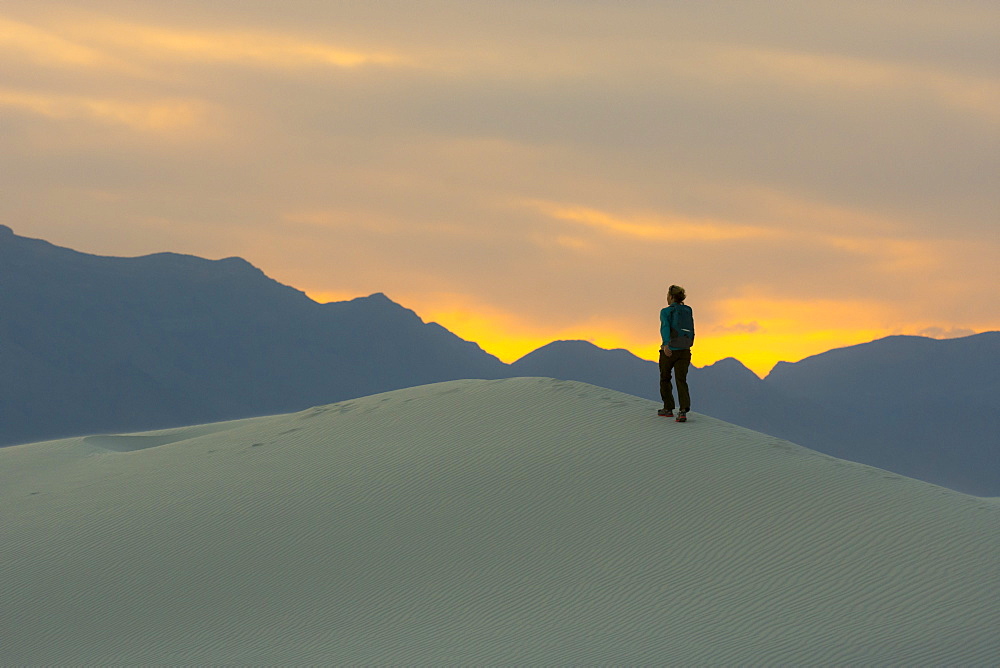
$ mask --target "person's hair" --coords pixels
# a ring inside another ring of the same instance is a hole
[[[668,291],[668,295],[672,297],[674,302],[684,302],[686,295],[684,288],[680,286],[675,285],[671,285]]]

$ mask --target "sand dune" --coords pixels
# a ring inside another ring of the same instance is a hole
[[[458,381],[414,388],[278,416],[142,434],[93,436],[0,449],[0,664],[218,663],[539,664],[997,664],[1000,652],[1000,504],[821,454],[701,415],[682,425],[654,416],[655,403],[581,383],[526,378],[500,381]]]

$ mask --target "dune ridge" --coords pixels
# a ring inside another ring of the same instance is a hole
[[[141,434],[93,436],[0,449],[0,595],[5,611],[0,663],[624,663],[827,663],[984,664],[1000,662],[1000,504],[849,462],[697,414],[685,425],[655,417],[656,403],[586,384],[537,377],[493,381],[455,381],[390,392],[291,414]]]

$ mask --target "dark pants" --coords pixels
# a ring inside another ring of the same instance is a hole
[[[691,360],[691,349],[686,350],[671,351],[671,356],[666,356],[661,349],[659,357],[660,383],[660,393],[665,409],[673,410],[675,406],[673,396],[671,380],[672,369],[676,377],[678,399],[680,410],[684,412],[689,411],[691,403],[687,381],[687,376]]]

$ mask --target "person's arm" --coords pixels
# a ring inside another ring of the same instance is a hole
[[[672,352],[668,345],[670,338],[672,309],[668,308],[661,309],[660,319],[661,323],[661,344],[660,351],[667,357],[671,356]]]

